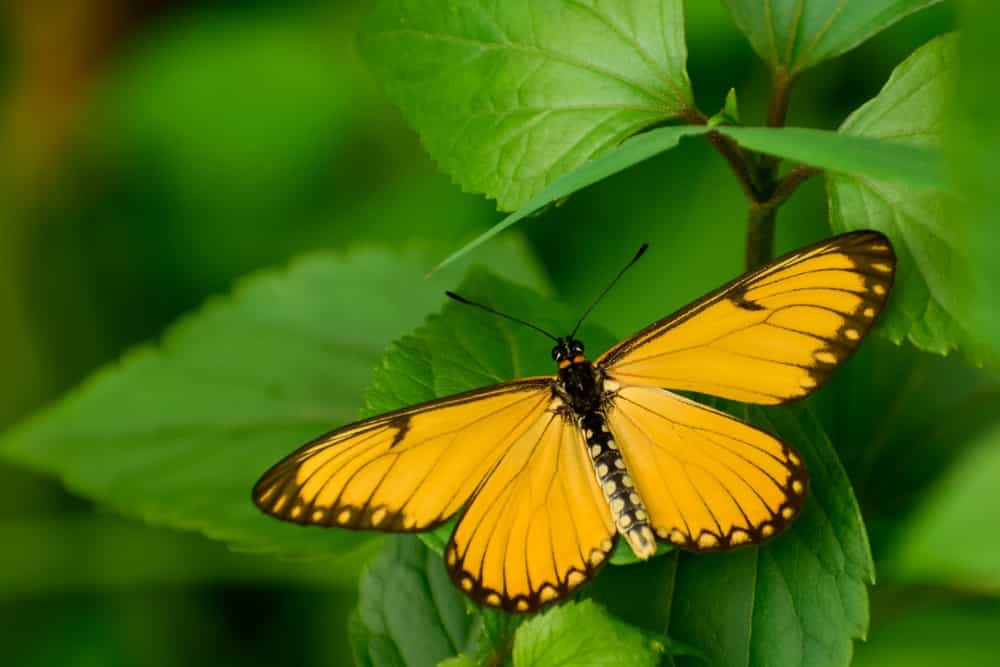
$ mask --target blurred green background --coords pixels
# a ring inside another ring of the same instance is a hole
[[[53,400],[134,344],[156,338],[170,322],[255,269],[281,266],[303,251],[371,244],[431,247],[442,256],[499,219],[490,201],[458,191],[422,151],[418,139],[379,92],[356,53],[355,36],[366,3],[359,1],[204,1],[57,0],[4,3],[0,47],[0,337],[0,425],[7,426]],[[0,645],[7,665],[350,664],[345,620],[356,601],[356,581],[365,553],[327,567],[238,553],[210,540],[117,517],[65,492],[58,482],[0,463]],[[614,267],[593,267],[588,250],[625,260],[641,241],[650,241],[657,257],[637,266],[635,279],[601,307],[599,319],[620,335],[712,288],[742,270],[745,203],[733,177],[704,141],[691,142],[583,192],[556,210],[521,226],[562,301],[579,308],[598,290]],[[956,25],[954,9],[947,3],[910,17],[851,52],[808,72],[794,90],[788,124],[832,129],[883,85],[893,67],[920,45]],[[718,2],[688,3],[689,71],[701,109],[720,109],[727,89],[736,86],[744,120],[763,117],[768,74]],[[946,631],[936,614],[963,632],[961,645],[975,656],[995,655],[997,605],[989,599],[935,592],[891,592],[873,591],[871,643],[857,650],[866,665],[911,636]],[[827,234],[823,181],[814,178],[779,215],[777,247],[783,251]],[[878,488],[858,488],[878,560],[880,542]],[[869,461],[853,462],[848,451],[844,464],[877,479]]]

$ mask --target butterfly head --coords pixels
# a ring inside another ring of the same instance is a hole
[[[586,360],[584,356],[584,344],[571,336],[557,338],[557,345],[553,348],[551,353],[553,359],[558,365],[560,369],[565,368],[574,364],[584,363]]]

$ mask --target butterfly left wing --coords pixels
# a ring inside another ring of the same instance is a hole
[[[681,548],[696,551],[708,551],[764,541],[774,535],[797,515],[805,495],[807,478],[801,458],[788,444],[739,420],[665,390],[652,387],[614,385],[608,405],[608,421],[636,487],[647,508],[651,525],[656,535]]]
[[[527,378],[435,400],[344,426],[303,446],[264,474],[253,489],[253,499],[260,509],[278,518],[298,523],[400,532],[432,529],[458,512],[489,473],[535,421],[547,416],[552,398],[552,377]]]
[[[896,260],[889,241],[879,232],[865,231],[841,235],[788,255],[739,278],[616,345],[595,361],[611,379],[621,383],[696,391],[748,403],[779,404],[804,397],[816,389],[840,362],[849,356],[869,330],[884,306],[893,281]]]
[[[453,582],[462,590],[480,603],[514,612],[530,612],[566,596],[594,576],[612,552],[616,536],[614,524],[587,453],[586,445],[575,419],[567,418],[558,398],[547,416],[535,421],[491,473],[456,526],[445,551],[445,561]]]

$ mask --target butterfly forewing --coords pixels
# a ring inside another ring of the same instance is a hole
[[[528,378],[423,404],[343,427],[309,443],[267,472],[256,485],[252,496],[261,509],[280,518],[301,523],[393,531],[422,531],[440,524],[459,511],[493,467],[536,421],[549,413],[552,378]]]
[[[750,403],[778,404],[804,397],[817,388],[840,362],[850,355],[873,324],[884,305],[893,280],[895,258],[888,240],[876,231],[843,235],[794,253],[738,279],[618,344],[596,361],[614,379],[622,384],[654,386],[694,391]]]

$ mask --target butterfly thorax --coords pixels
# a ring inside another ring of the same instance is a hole
[[[570,410],[584,438],[598,483],[609,506],[617,531],[624,536],[635,554],[642,559],[650,557],[656,550],[655,539],[649,523],[649,516],[620,451],[608,426],[606,407],[607,399],[603,372],[583,356],[583,345],[569,337],[553,349],[553,357],[560,366],[555,389]]]

